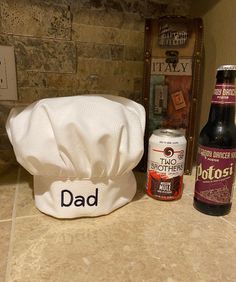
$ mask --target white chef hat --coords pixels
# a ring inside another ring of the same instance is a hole
[[[34,186],[35,204],[40,211],[58,218],[70,218],[86,216],[96,216],[108,213],[131,201],[136,191],[136,181],[132,171],[141,159],[143,152],[143,139],[145,124],[145,112],[143,106],[126,98],[108,95],[83,95],[79,96],[44,99],[34,103],[22,110],[15,108],[11,110],[6,126],[8,135],[13,147],[18,162],[29,172],[34,176]]]

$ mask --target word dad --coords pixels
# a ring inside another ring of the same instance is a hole
[[[88,206],[97,206],[98,204],[98,188],[96,188],[95,193],[95,195],[91,195],[87,197],[81,196],[83,195],[74,196],[71,191],[67,190],[62,190],[61,193],[61,207],[69,207],[73,205],[76,207],[85,207],[87,203]]]

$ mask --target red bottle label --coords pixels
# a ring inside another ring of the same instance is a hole
[[[212,97],[212,103],[219,104],[234,104],[235,102],[235,85],[229,84],[217,84],[215,87],[214,93]]]
[[[195,194],[195,198],[205,203],[218,205],[227,204],[231,202],[233,190],[234,175],[235,171],[236,149],[222,149],[199,146],[198,152],[196,173]]]

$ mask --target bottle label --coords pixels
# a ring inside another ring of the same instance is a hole
[[[236,153],[236,149],[224,149],[212,148],[203,146],[199,146],[197,160],[196,176],[195,191],[195,198],[205,203],[218,205],[227,204],[231,202],[233,191],[233,187],[235,168]]]
[[[234,104],[235,102],[235,85],[229,84],[216,84],[213,96],[212,97],[212,103],[219,104]]]

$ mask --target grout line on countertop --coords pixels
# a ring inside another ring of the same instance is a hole
[[[8,218],[10,219],[4,219],[0,220],[0,223],[8,222],[12,221],[12,218]]]
[[[15,220],[16,218],[16,220],[21,219],[33,218],[38,217],[42,217],[46,215],[44,214],[36,214],[34,215],[30,215],[26,216],[28,215],[22,216],[16,216]]]
[[[222,220],[229,224],[230,225],[234,228],[236,228],[236,225],[235,225],[231,222],[227,220],[227,219],[222,216],[221,218],[220,216],[221,220]]]
[[[10,273],[11,269],[10,264],[10,260],[12,256],[13,250],[13,246],[15,231],[15,223],[16,213],[17,199],[19,190],[20,180],[19,182],[21,175],[21,168],[19,168],[17,175],[17,180],[15,192],[13,209],[12,212],[12,222],[10,236],[9,244],[9,248],[7,258],[7,263],[5,277],[5,282],[10,281]]]

